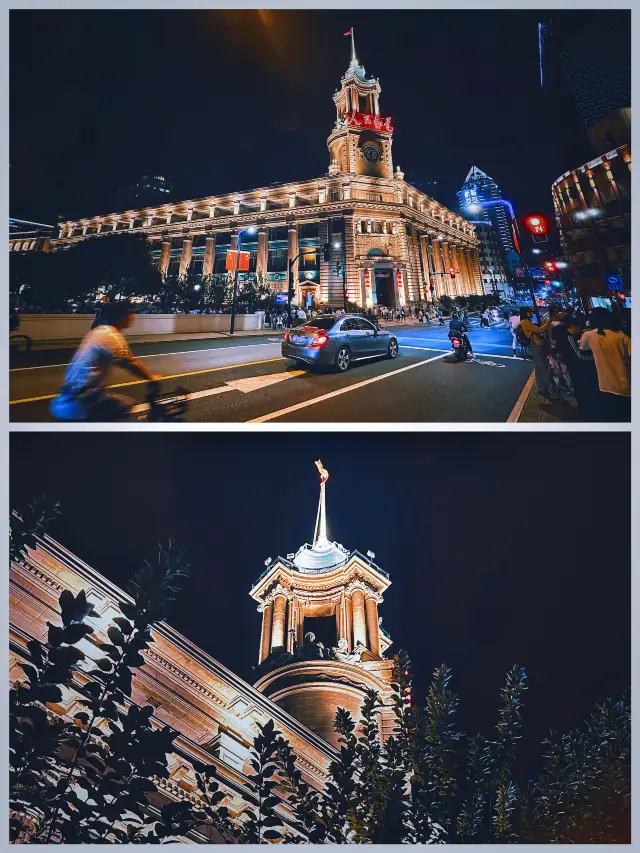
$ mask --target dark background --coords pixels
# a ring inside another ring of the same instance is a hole
[[[123,209],[114,194],[148,174],[159,174],[174,182],[174,201],[321,176],[329,166],[326,140],[336,119],[332,95],[349,63],[350,40],[341,35],[354,25],[358,56],[368,74],[381,79],[381,114],[391,116],[395,125],[394,162],[429,194],[451,207],[472,163],[494,177],[521,216],[534,210],[552,216],[550,185],[559,175],[590,158],[586,135],[573,100],[564,96],[562,81],[543,91],[539,85],[538,24],[549,11],[457,11],[30,11],[11,11],[10,57],[11,153],[11,216],[45,222]],[[571,28],[589,14],[628,15],[608,9],[599,13],[567,12]]]
[[[581,723],[598,699],[619,695],[630,683],[630,442],[627,434],[387,433],[318,434],[191,433],[187,434],[13,433],[11,437],[11,505],[17,509],[42,492],[60,499],[64,516],[49,531],[68,549],[122,587],[145,557],[153,557],[157,543],[173,536],[188,553],[193,569],[168,619],[176,629],[250,682],[259,651],[261,618],[247,592],[264,569],[264,559],[296,550],[314,534],[319,479],[313,460],[320,458],[331,474],[327,488],[329,535],[348,548],[376,552],[376,561],[393,579],[379,612],[394,642],[391,652],[406,648],[414,663],[417,699],[423,699],[432,669],[444,661],[453,669],[455,690],[460,694],[460,726],[468,735],[495,725],[498,693],[507,669],[517,662],[526,668],[531,685],[525,700],[525,733],[520,757],[524,768],[534,767],[541,740],[551,727],[561,731]]]

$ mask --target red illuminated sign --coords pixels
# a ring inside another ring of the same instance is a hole
[[[545,218],[539,214],[534,214],[525,218],[524,222],[526,227],[532,235],[543,235],[547,233],[547,223]]]
[[[403,288],[402,287],[403,281],[403,275],[401,270],[397,270],[396,272],[397,284],[399,289]]]
[[[368,290],[371,286],[371,272],[369,269],[365,269],[364,272],[364,280],[365,286]]]
[[[354,110],[346,116],[344,120],[346,125],[351,126],[355,126],[387,132],[392,132],[393,128],[390,117],[384,118],[374,115],[361,113]]]
[[[227,250],[226,265],[226,271],[236,271],[236,260],[239,255],[239,260],[237,269],[240,271],[248,271],[249,269],[250,252],[247,251]]]

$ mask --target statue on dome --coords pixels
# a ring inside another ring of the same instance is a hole
[[[323,466],[321,460],[315,460],[315,464],[317,467],[321,477],[321,484],[325,484],[329,477],[329,473]]]
[[[339,638],[337,647],[332,647],[331,649],[332,657],[337,661],[346,663],[355,664],[361,663],[361,657],[363,648],[360,645],[355,648],[353,652],[349,653],[347,640],[344,638]]]

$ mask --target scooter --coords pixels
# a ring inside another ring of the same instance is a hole
[[[452,352],[454,353],[456,360],[460,362],[467,359],[470,350],[463,334],[453,332],[449,334],[452,346]]]

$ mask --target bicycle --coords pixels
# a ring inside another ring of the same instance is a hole
[[[10,334],[9,342],[10,344],[10,353],[25,354],[31,349],[32,341],[27,335],[19,334]]]

